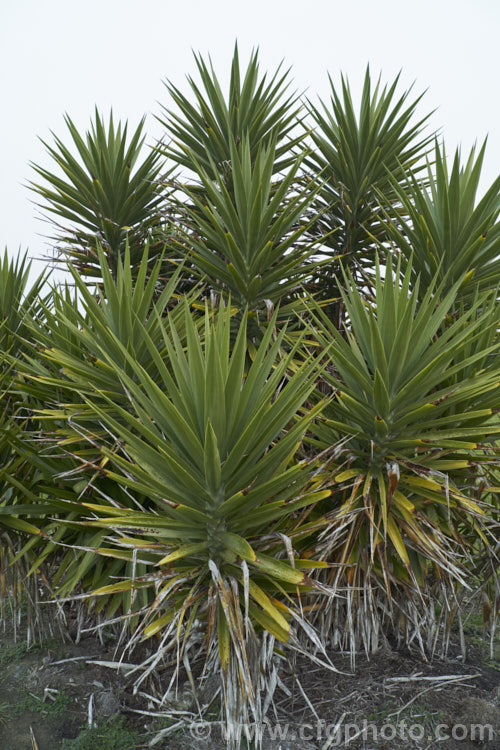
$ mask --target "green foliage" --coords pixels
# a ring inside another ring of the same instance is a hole
[[[0,703],[0,727],[8,722],[8,721],[10,717],[11,709],[12,707],[8,704],[4,703]]]
[[[481,148],[477,157],[473,148],[465,165],[461,165],[459,149],[455,154],[450,173],[448,169],[445,149],[436,143],[433,163],[427,166],[428,175],[426,183],[418,182],[411,172],[407,173],[406,183],[396,184],[393,179],[393,187],[402,207],[392,210],[388,221],[390,238],[412,266],[415,277],[419,277],[423,288],[427,287],[436,275],[444,281],[446,291],[460,279],[459,299],[467,299],[468,305],[477,288],[484,290],[497,288],[500,271],[500,224],[497,219],[500,212],[500,177],[496,179],[480,201],[476,199],[486,143]]]
[[[315,228],[325,245],[324,251],[333,258],[343,257],[345,265],[353,268],[357,261],[361,266],[373,263],[374,249],[387,238],[384,224],[381,220],[381,197],[385,208],[399,205],[401,189],[394,189],[405,184],[408,170],[417,168],[431,140],[421,134],[428,117],[415,121],[416,109],[422,97],[408,103],[410,90],[396,98],[399,75],[389,87],[381,87],[380,79],[373,89],[369,70],[367,68],[358,116],[355,111],[348,81],[342,76],[340,95],[330,77],[331,96],[329,104],[322,102],[319,108],[309,103],[309,110],[314,122],[311,137],[315,145],[306,161],[314,173],[321,173],[323,184],[319,197],[322,212]]]
[[[42,291],[48,275],[43,272],[28,288],[28,284],[31,266],[26,253],[24,256],[20,254],[16,260],[10,260],[6,249],[3,257],[0,261],[0,360],[2,364],[2,370],[5,365],[5,355],[13,348],[19,352],[23,347],[23,340],[26,335],[26,321],[28,317],[39,319],[43,314],[43,305],[49,302],[49,294],[43,295]]]
[[[281,74],[279,68],[270,81],[260,77],[257,53],[252,54],[244,77],[241,72],[237,46],[232,61],[229,91],[225,98],[213,68],[197,56],[196,60],[201,79],[201,88],[189,77],[189,81],[197,103],[193,104],[171,83],[167,88],[180,113],[168,112],[168,119],[162,122],[172,140],[169,147],[159,146],[159,151],[187,169],[196,178],[189,183],[181,176],[174,180],[178,195],[177,220],[185,236],[180,240],[186,250],[189,270],[196,279],[204,274],[212,290],[230,299],[242,309],[246,306],[266,316],[266,309],[295,293],[318,263],[312,263],[313,245],[305,233],[310,222],[309,210],[317,189],[312,180],[302,184],[300,178],[305,153],[299,147],[304,135],[293,135],[301,106],[296,97],[287,95],[288,74]],[[292,314],[289,308],[283,317]]]
[[[156,237],[163,222],[160,209],[164,197],[158,182],[162,165],[160,155],[153,150],[140,162],[139,158],[144,142],[143,130],[144,118],[127,141],[128,123],[115,125],[111,113],[107,128],[104,120],[96,109],[95,119],[84,139],[68,115],[65,119],[77,156],[55,135],[55,146],[44,144],[64,177],[33,164],[35,170],[45,183],[31,183],[32,189],[42,197],[44,209],[56,217],[60,248],[84,276],[99,276],[100,270],[97,246],[102,245],[113,273],[116,271],[118,260],[124,253],[127,239],[129,244],[132,264],[140,263],[146,238]],[[70,224],[59,227],[60,220]]]
[[[279,183],[273,183],[273,172],[276,150],[275,141],[259,148],[252,162],[251,143],[244,135],[239,149],[232,142],[230,146],[233,192],[228,191],[220,175],[213,181],[198,163],[197,172],[205,191],[200,200],[194,192],[189,194],[194,207],[186,207],[189,231],[185,241],[192,250],[191,258],[193,265],[206,275],[212,289],[231,298],[242,309],[246,306],[253,309],[286,300],[315,270],[319,263],[311,261],[315,248],[306,235],[309,221],[306,215],[318,189],[311,181],[305,185],[294,184],[305,154],[299,156],[284,178]]]
[[[85,727],[74,740],[63,740],[62,750],[95,750],[98,746],[100,750],[134,750],[140,741],[140,735],[135,731],[129,729],[126,725],[125,717],[114,717],[102,725],[95,727]]]
[[[171,83],[167,83],[167,89],[172,101],[178,106],[178,112],[163,107],[166,118],[160,121],[173,142],[169,147],[160,147],[160,151],[176,163],[198,173],[198,164],[212,180],[222,179],[230,190],[234,148],[240,154],[244,139],[249,149],[250,162],[254,164],[259,150],[273,143],[277,144],[273,154],[272,175],[295,163],[291,147],[302,138],[291,139],[301,107],[297,96],[286,94],[290,84],[288,72],[281,73],[281,65],[269,81],[266,75],[259,77],[258,51],[253,53],[242,78],[238,49],[236,44],[233,57],[228,95],[224,97],[220,84],[211,64],[207,64],[200,56],[194,56],[201,79],[201,87],[189,76],[188,82],[196,100],[195,105],[177,88]]]
[[[496,457],[500,423],[497,413],[500,363],[496,357],[488,367],[484,367],[484,358],[498,351],[497,330],[500,310],[483,297],[478,298],[472,308],[450,319],[460,281],[445,296],[435,279],[419,303],[418,283],[410,292],[411,268],[401,277],[399,264],[394,276],[390,256],[383,281],[377,264],[374,306],[368,303],[350,275],[346,277],[343,298],[351,328],[342,336],[323,312],[317,311],[317,334],[320,345],[328,349],[333,368],[322,376],[336,394],[323,411],[324,418],[312,427],[318,449],[342,441],[343,465],[334,464],[335,481],[339,487],[335,515],[330,517],[329,538],[325,545],[329,558],[350,567],[350,580],[361,586],[367,572],[382,577],[389,597],[391,582],[406,582],[417,591],[423,586],[432,567],[441,578],[463,579],[464,574],[460,560],[474,552],[467,535],[488,537],[488,506],[471,500],[468,486],[480,463],[490,463],[484,452],[489,448]]]
[[[21,641],[17,643],[13,643],[0,647],[0,666],[4,666],[21,660],[28,654],[38,652],[43,649],[48,649],[55,646],[55,641],[52,639],[46,639],[40,643],[29,643],[26,641]]]
[[[45,700],[26,690],[21,690],[17,698],[15,707],[12,707],[11,716],[20,717],[26,712],[40,713],[44,716],[53,716],[62,717],[67,711],[69,706],[73,703],[73,699],[63,691],[58,691],[54,700]]]
[[[160,566],[159,574],[166,587],[162,609],[172,600],[156,626],[157,602],[151,613],[154,621],[147,631],[152,633],[194,601],[200,607],[195,591],[224,590],[221,576],[235,577],[245,589],[242,560],[259,582],[250,582],[251,609],[257,623],[264,623],[280,638],[287,639],[287,620],[272,605],[265,590],[273,593],[278,580],[299,585],[306,577],[283,562],[274,562],[269,554],[273,546],[259,540],[281,521],[281,528],[294,511],[317,501],[321,493],[306,490],[314,467],[292,461],[295,449],[318,409],[305,413],[293,426],[284,430],[314,388],[315,359],[307,360],[277,393],[295,352],[279,359],[284,330],[273,342],[274,320],[270,324],[247,372],[246,368],[246,329],[244,320],[231,351],[231,308],[221,309],[213,325],[206,316],[204,341],[200,341],[195,318],[185,304],[183,327],[186,333],[186,353],[172,314],[164,321],[157,319],[162,335],[160,352],[143,326],[141,335],[162,380],[155,382],[139,361],[114,337],[114,346],[102,347],[94,366],[112,368],[123,390],[120,399],[100,389],[98,399],[88,386],[88,374],[73,370],[69,379],[56,384],[78,395],[80,407],[70,423],[78,441],[89,434],[85,415],[93,416],[113,439],[100,447],[103,479],[124,490],[119,506],[103,493],[100,503],[84,501],[67,505],[77,513],[86,510],[88,521],[65,520],[62,525],[81,532],[81,539],[72,543],[86,553],[77,568],[73,563],[65,591],[74,589],[95,552],[131,564],[138,554],[141,563]],[[113,585],[101,580],[98,592],[109,595],[154,585],[157,576],[150,574],[141,582],[130,576]],[[60,409],[44,409],[47,418],[60,418]],[[73,453],[74,464],[84,463],[81,454]],[[72,439],[67,425],[64,444],[68,446]],[[135,502],[123,504],[128,492]],[[99,493],[99,477],[91,486]],[[121,351],[122,367],[114,352]],[[50,349],[50,358],[57,358],[57,351]]]
[[[43,451],[30,452],[27,459],[35,471],[36,486],[10,498],[0,510],[0,518],[4,524],[16,528],[22,523],[26,532],[38,535],[23,548],[24,552],[35,550],[41,554],[32,560],[34,569],[60,549],[61,544],[81,546],[83,553],[75,556],[71,549],[67,550],[52,576],[52,583],[63,594],[74,590],[75,582],[92,587],[111,581],[126,563],[111,565],[104,559],[96,560],[92,550],[104,535],[82,531],[77,534],[61,525],[53,516],[61,516],[74,522],[88,511],[78,500],[94,492],[111,495],[127,507],[134,507],[137,501],[106,478],[103,468],[107,462],[100,443],[113,447],[114,441],[93,414],[85,412],[83,399],[90,393],[105,406],[110,399],[126,407],[129,398],[115,371],[121,362],[128,372],[128,357],[133,356],[154,377],[159,378],[155,363],[149,356],[148,344],[153,343],[162,354],[164,347],[160,316],[172,301],[172,294],[178,274],[174,274],[170,283],[157,296],[156,285],[162,266],[161,258],[154,265],[148,263],[147,249],[134,279],[129,265],[119,261],[114,279],[104,255],[100,250],[102,293],[97,295],[86,286],[74,269],[73,277],[80,296],[78,301],[68,288],[54,295],[54,311],[47,311],[44,326],[33,322],[29,333],[34,345],[22,362],[23,380],[21,386],[43,426]],[[173,310],[170,319],[181,320],[176,334],[182,338],[182,317]],[[120,600],[113,599],[109,604],[112,611],[119,606]],[[40,444],[41,435],[37,432],[34,437],[36,447]],[[79,430],[72,423],[77,416],[79,420]],[[125,262],[130,257],[125,249]]]
[[[29,436],[35,425],[24,391],[12,385],[22,379],[18,372],[19,360],[31,347],[30,334],[30,325],[41,325],[51,302],[51,295],[43,290],[48,274],[42,273],[28,286],[31,264],[27,259],[27,255],[21,256],[15,261],[10,261],[6,251],[0,263],[0,526],[12,531],[23,531],[29,533],[36,533],[35,527],[22,518],[6,517],[6,507],[18,497],[24,497],[35,480],[34,451],[29,441]],[[11,548],[10,537],[3,539],[0,555],[0,572],[4,575]],[[4,591],[0,589],[0,597],[4,597]]]
[[[28,651],[30,646],[25,642],[21,642],[7,646],[3,646],[0,650],[0,666],[2,666],[18,660],[22,659]]]

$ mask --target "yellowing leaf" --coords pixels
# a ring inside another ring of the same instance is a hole
[[[295,567],[300,570],[317,569],[322,569],[330,567],[327,562],[323,561],[295,558],[294,563]]]
[[[398,528],[393,517],[389,517],[387,523],[387,530],[390,538],[393,543],[396,550],[399,556],[406,566],[409,566],[410,563],[408,553],[405,546],[402,538]]]
[[[405,482],[411,486],[417,487],[430,490],[436,492],[442,493],[444,489],[443,485],[433,480],[422,477],[413,476],[405,477]]]
[[[133,557],[133,550],[119,550],[115,548],[108,548],[100,547],[96,550],[99,555],[130,561],[131,561]]]
[[[242,537],[231,532],[225,532],[222,536],[222,540],[225,546],[232,552],[241,558],[252,562],[256,560],[256,555],[249,543]]]
[[[340,473],[335,476],[334,481],[337,483],[345,482],[346,481],[361,474],[361,471],[358,469],[347,469]]]
[[[206,550],[208,546],[208,542],[199,542],[183,545],[163,558],[156,565],[163,565],[171,562],[191,555],[195,555]]]
[[[105,594],[121,592],[125,591],[130,590],[134,587],[134,581],[129,578],[129,579],[115,583],[106,585],[97,589],[92,592],[92,595],[101,595]]]
[[[262,555],[260,555],[255,564],[267,574],[272,577],[294,584],[299,584],[303,582],[305,575],[301,572],[293,568],[287,563]]]
[[[251,603],[249,605],[249,612],[252,618],[258,622],[263,628],[276,638],[282,642],[287,642],[289,638],[289,627],[288,622],[286,629],[283,628],[265,612],[261,610],[256,606]]]
[[[175,613],[174,611],[171,611],[159,618],[149,625],[144,629],[144,638],[148,638],[152,636],[163,628],[167,624],[171,621]]]
[[[271,601],[267,594],[251,580],[249,582],[249,592],[252,597],[260,606],[280,627],[286,630],[288,626],[287,620],[283,616],[277,609]]]
[[[307,495],[308,500],[312,502],[317,502],[332,496],[332,490],[322,490],[324,491],[319,491],[311,493],[312,494]],[[323,479],[321,477],[321,482]]]
[[[228,625],[222,606],[219,605],[218,612],[218,620],[217,624],[218,628],[218,645],[220,662],[223,670],[226,669],[230,659],[230,637]]]
[[[404,495],[398,490],[394,490],[393,499],[394,504],[400,508],[402,508],[411,513],[415,510],[415,505]]]
[[[388,511],[385,480],[381,472],[378,476],[378,482],[380,502],[382,512],[383,524],[385,530],[387,528],[388,516]]]
[[[456,494],[455,496],[459,501],[461,505],[465,506],[468,510],[476,513],[484,516],[484,510],[479,507],[475,502],[464,496],[460,494],[460,495]]]

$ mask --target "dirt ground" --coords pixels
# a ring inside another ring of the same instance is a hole
[[[352,673],[348,656],[332,653],[332,660],[339,674],[299,657],[292,667],[283,668],[263,733],[263,747],[267,750],[327,750],[336,746],[358,750],[472,750],[500,748],[500,643],[497,637],[493,659],[477,627],[468,631],[468,648],[465,663],[457,648],[452,648],[446,660],[425,661],[419,655],[387,648],[368,659],[360,653]],[[132,686],[136,676],[108,665],[115,658],[113,637],[103,643],[94,635],[86,635],[78,642],[53,638],[28,648],[22,628],[14,640],[12,625],[4,624],[0,632],[0,750],[121,750],[152,747],[161,750],[225,749],[217,713],[216,683],[209,683],[197,696],[200,706],[214,699],[209,721],[201,721],[188,681],[160,707],[145,684],[134,696]],[[157,688],[168,684],[168,669],[158,679]],[[242,746],[252,748],[252,736]]]

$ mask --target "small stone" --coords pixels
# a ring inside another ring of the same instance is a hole
[[[175,710],[183,711],[191,709],[195,703],[194,697],[191,691],[185,691],[176,693],[175,691],[169,691],[166,695],[164,701],[168,706]]]
[[[95,705],[96,715],[99,717],[110,717],[120,712],[121,708],[120,702],[116,695],[110,690],[100,692],[95,695]]]
[[[500,732],[500,713],[498,707],[493,703],[474,696],[471,696],[461,701],[457,708],[456,714],[453,718],[452,724],[475,725],[490,725],[496,733]]]

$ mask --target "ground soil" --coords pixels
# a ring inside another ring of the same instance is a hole
[[[346,747],[352,750],[471,750],[500,748],[500,649],[497,641],[492,659],[486,641],[477,633],[469,636],[466,660],[453,644],[446,659],[424,660],[421,655],[388,647],[369,658],[359,653],[353,672],[348,656],[332,653],[332,661],[339,672],[332,672],[301,657],[281,671],[273,705],[268,709],[269,728],[264,732],[263,747],[270,750],[326,750],[331,747]],[[189,683],[180,684],[177,695],[172,695],[163,707],[156,705],[153,693],[168,683],[168,669],[159,677],[156,685],[133,694],[133,676],[96,662],[111,662],[117,658],[113,636],[102,642],[95,634],[82,636],[78,643],[67,634],[65,639],[53,638],[28,648],[22,626],[14,640],[13,626],[7,622],[0,631],[0,750],[72,750],[108,750],[145,747],[179,749],[224,748],[217,719],[217,708],[210,716],[211,724],[200,722]],[[211,683],[197,696],[202,705],[216,696],[216,683]],[[482,741],[481,730],[470,725],[484,726]],[[89,721],[96,727],[90,732]]]

